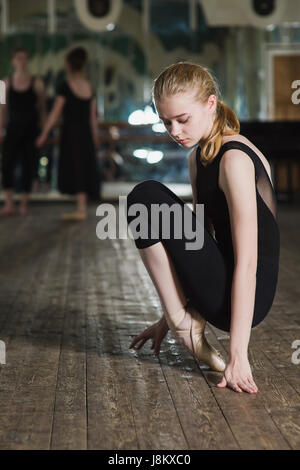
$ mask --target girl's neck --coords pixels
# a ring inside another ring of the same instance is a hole
[[[24,70],[15,70],[13,75],[15,79],[28,80],[30,78],[30,74],[28,70],[26,69]]]
[[[81,80],[85,78],[85,76],[84,72],[72,72],[68,74],[70,80],[77,81],[77,80]]]

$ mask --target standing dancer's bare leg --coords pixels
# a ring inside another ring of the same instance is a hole
[[[83,220],[87,219],[87,214],[88,216],[87,209],[87,193],[82,192],[76,194],[76,202],[77,208],[76,206],[76,211],[70,213],[66,213],[62,215],[62,219],[67,220]]]
[[[140,256],[158,293],[164,312],[166,321],[170,329],[175,335],[189,350],[193,354],[195,358],[208,364],[215,370],[224,370],[225,366],[224,362],[219,356],[216,350],[207,343],[204,332],[206,322],[194,308],[186,307],[187,300],[182,288],[172,261],[162,242],[159,242],[146,248],[139,249]]]
[[[29,193],[24,193],[26,192],[22,193],[20,201],[19,213],[22,215],[27,215],[29,214],[28,205],[29,197]]]
[[[6,189],[8,190],[4,190],[5,198],[5,203],[3,207],[0,211],[0,216],[11,215],[16,213],[16,211],[14,199],[14,193],[13,189]]]
[[[77,211],[82,214],[86,216],[87,214],[87,194],[83,192],[77,194]]]

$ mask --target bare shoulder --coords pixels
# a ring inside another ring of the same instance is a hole
[[[222,142],[223,144],[229,141],[239,141],[247,145],[257,154],[265,168],[266,171],[273,186],[271,171],[271,168],[269,162],[265,156],[263,154],[249,139],[244,136],[240,134],[235,134],[237,135],[233,135],[223,136],[223,140]],[[227,152],[224,152],[224,156],[225,154]]]
[[[219,166],[219,175],[218,182],[220,189],[224,192],[229,189],[231,185],[238,186],[242,183],[247,186],[251,180],[255,181],[255,169],[253,161],[249,158],[245,158],[242,151],[239,149],[229,149],[224,153]]]

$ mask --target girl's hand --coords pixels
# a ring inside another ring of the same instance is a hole
[[[221,388],[227,386],[237,392],[245,391],[249,393],[257,393],[258,389],[253,379],[251,370],[249,362],[247,358],[241,359],[236,358],[232,358],[227,365],[221,382],[217,386]]]
[[[43,147],[47,139],[47,135],[43,134],[42,134],[36,139],[35,144],[37,148],[39,148]]]
[[[151,349],[154,349],[154,353],[157,357],[159,355],[160,347],[161,343],[166,335],[169,329],[169,328],[163,316],[159,321],[149,327],[140,334],[134,338],[129,347],[130,348],[134,347],[140,340],[141,342],[137,348],[138,350],[144,345],[147,340],[152,339],[152,344]]]

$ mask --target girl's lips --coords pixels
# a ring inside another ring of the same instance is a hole
[[[182,139],[184,140],[178,140],[179,143],[183,143],[186,142],[187,139]]]

